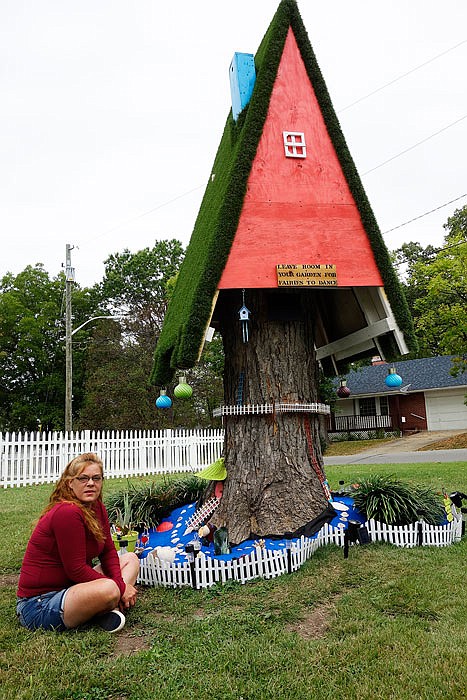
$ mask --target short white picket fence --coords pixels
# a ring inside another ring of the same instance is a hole
[[[206,588],[232,580],[243,584],[256,579],[271,579],[286,573],[297,571],[321,546],[332,544],[344,547],[344,529],[325,524],[316,536],[311,538],[303,537],[293,541],[291,547],[278,550],[256,547],[251,554],[230,560],[217,559],[202,555],[195,558],[193,562],[170,563],[159,560],[150,555],[141,560],[139,583],[150,586],[160,586],[176,588],[190,586],[197,589]],[[423,522],[418,522],[411,525],[395,527],[371,520],[365,523],[372,542],[383,541],[400,547],[431,546],[448,546],[461,539],[462,522],[456,520],[445,525],[433,526]]]

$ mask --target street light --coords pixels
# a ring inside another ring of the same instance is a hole
[[[92,321],[100,319],[112,319],[119,320],[125,318],[125,316],[123,315],[101,315],[90,318],[79,326],[71,332],[71,336],[72,336],[77,332],[83,328],[85,326]]]
[[[66,377],[65,400],[65,431],[72,431],[72,345],[72,336],[88,324],[93,321],[101,319],[110,319],[119,320],[126,317],[123,315],[99,315],[88,319],[75,329],[71,331],[71,325],[67,319],[66,330]]]
[[[72,431],[72,336],[89,323],[96,320],[103,319],[113,319],[117,320],[127,317],[124,315],[101,315],[90,318],[73,330],[71,326],[72,320],[72,313],[71,290],[75,280],[75,271],[71,264],[71,251],[74,247],[67,243],[66,248],[66,259],[65,280],[66,284],[65,291],[66,305],[65,343],[66,365],[65,409],[65,432]]]

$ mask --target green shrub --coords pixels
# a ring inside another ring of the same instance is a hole
[[[362,514],[368,519],[372,519],[392,525],[407,525],[422,519],[433,525],[437,525],[442,521],[444,510],[439,498],[433,490],[427,487],[405,483],[392,476],[372,475],[360,481],[359,486],[353,497],[355,505]]]

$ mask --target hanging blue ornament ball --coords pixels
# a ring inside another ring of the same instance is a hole
[[[179,380],[179,384],[175,387],[174,392],[175,397],[180,399],[189,398],[191,397],[193,392],[192,388],[186,383],[186,379],[184,376],[180,376]]]
[[[391,388],[396,388],[402,385],[403,380],[401,376],[397,374],[394,368],[391,368],[385,380],[385,385]]]
[[[160,396],[157,398],[156,403],[156,407],[162,409],[167,409],[171,407],[172,403],[172,401],[169,396],[167,396],[165,391],[161,389]]]

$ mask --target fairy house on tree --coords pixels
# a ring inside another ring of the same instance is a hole
[[[415,346],[410,315],[387,250],[348,149],[295,1],[282,0],[255,56],[236,53],[230,67],[232,105],[193,232],[156,348],[152,382],[164,388],[170,383],[176,371],[193,367],[201,353],[209,326],[221,333],[225,352],[224,391],[225,461],[227,472],[221,504],[213,517],[214,524],[227,526],[231,542],[238,543],[251,536],[301,534],[326,518],[329,511],[319,433],[320,414],[329,409],[319,401],[319,374],[340,373],[350,360],[376,354],[389,359]]]

